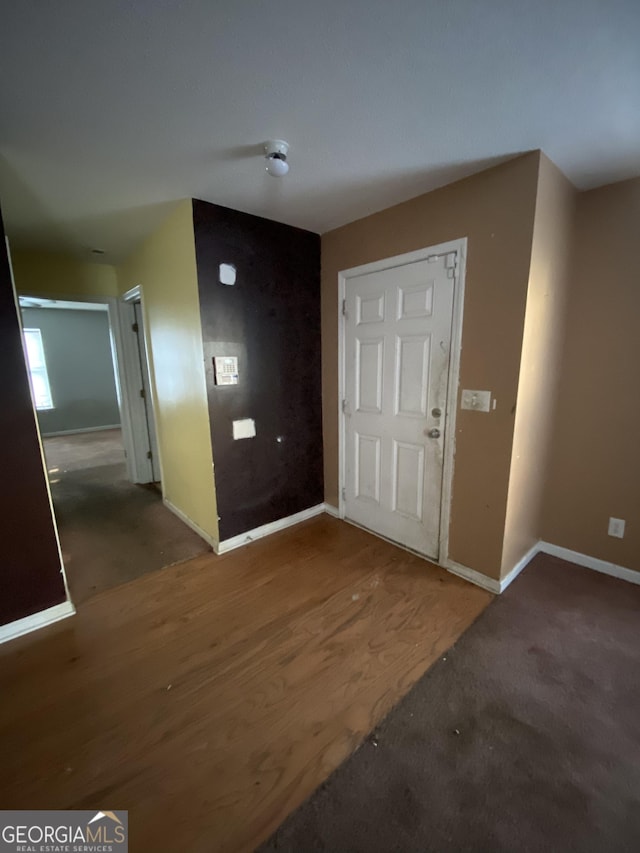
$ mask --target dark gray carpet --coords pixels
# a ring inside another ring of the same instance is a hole
[[[621,853],[640,849],[640,588],[541,554],[500,598],[496,599],[451,650],[433,666],[369,739],[281,826],[261,851],[380,853],[392,851],[448,851]]]

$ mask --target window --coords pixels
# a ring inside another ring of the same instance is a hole
[[[46,365],[42,337],[40,329],[24,329],[24,336],[26,345],[27,359],[30,373],[31,383],[36,409],[41,410],[54,408]]]

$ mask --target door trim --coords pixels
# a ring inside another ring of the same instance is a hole
[[[140,302],[143,328],[142,328],[146,367],[150,392],[148,403],[148,412],[152,419],[157,445],[157,420],[148,344],[146,315],[143,289],[141,285],[137,285],[121,295],[117,305],[119,317],[120,346],[122,369],[121,377],[124,406],[131,437],[131,441],[127,456],[130,477],[133,483],[149,483],[154,481],[153,466],[146,454],[151,442],[146,417],[138,406],[139,384],[136,380],[141,371],[140,355],[131,335],[125,335],[124,330],[132,324],[133,303]],[[162,484],[162,463],[158,452],[156,462]]]
[[[121,315],[120,297],[83,294],[66,294],[58,293],[54,295],[31,291],[27,293],[20,293],[20,297],[48,299],[54,299],[71,302],[106,305],[108,310],[109,331],[115,383],[121,421],[119,425],[122,431],[122,440],[125,451],[127,474],[130,481],[136,482],[135,457],[135,450],[126,379],[126,350],[124,346],[121,324],[125,320]],[[85,432],[89,430],[81,430],[77,432]]]
[[[339,517],[345,520],[345,501],[342,494],[345,484],[345,440],[346,436],[345,417],[342,408],[346,385],[345,344],[346,327],[343,309],[348,279],[424,260],[431,256],[456,252],[457,258],[452,317],[451,349],[447,390],[446,419],[446,431],[444,444],[443,477],[440,518],[438,563],[445,564],[449,555],[449,533],[455,453],[456,417],[460,367],[467,246],[467,238],[463,237],[338,272],[338,379],[339,383],[338,406],[339,436]]]

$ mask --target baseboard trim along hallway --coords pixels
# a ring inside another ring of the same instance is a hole
[[[554,556],[589,569],[621,579],[640,586],[640,572],[578,552],[548,542],[540,541],[537,547],[538,551]]]
[[[110,424],[108,425],[98,426],[59,431],[44,433],[42,433],[42,438],[62,437],[63,436],[105,431],[121,429],[121,424]]]
[[[323,506],[326,513],[331,516],[336,518],[340,518],[340,513],[338,508],[331,504],[325,502]]]
[[[219,555],[223,554],[259,539],[319,515],[325,512],[325,504],[323,503],[309,508],[289,516],[261,526],[245,532],[236,536],[220,542],[214,546],[215,552]]]
[[[0,627],[0,643],[4,643],[69,617],[75,615],[76,611],[71,601],[68,600],[59,604],[18,620],[9,623]]]
[[[451,573],[460,577],[478,586],[495,594],[499,594],[502,591],[500,581],[489,577],[486,575],[468,567],[451,560],[447,560],[442,563],[443,568]]]
[[[499,592],[502,593],[515,579],[536,555],[536,554],[540,552],[540,543],[535,544],[499,582]]]
[[[474,570],[450,560],[446,561],[443,565],[449,571],[475,584],[496,594],[500,594],[507,588],[538,553],[543,553],[560,558],[577,565],[624,580],[640,586],[640,572],[547,542],[541,540],[529,550],[501,580],[496,580]]]
[[[185,524],[206,542],[215,550],[217,546],[216,540],[201,528],[191,519],[184,513],[174,505],[165,497],[163,497],[163,504]]]

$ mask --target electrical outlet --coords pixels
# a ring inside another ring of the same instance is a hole
[[[625,520],[611,517],[609,518],[608,535],[616,538],[623,538],[625,530]]]

